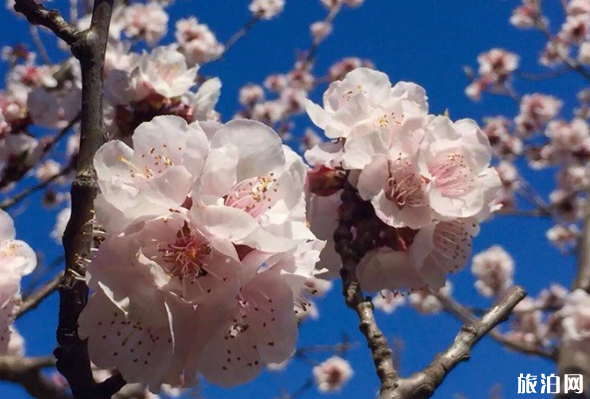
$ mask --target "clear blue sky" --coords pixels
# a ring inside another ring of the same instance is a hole
[[[539,34],[515,30],[507,22],[516,1],[484,0],[415,0],[409,1],[367,0],[360,9],[346,10],[337,18],[333,34],[320,49],[316,69],[321,76],[335,60],[352,55],[370,59],[393,80],[415,81],[427,89],[433,113],[441,113],[448,107],[453,118],[469,117],[478,120],[485,116],[502,113],[513,116],[517,110],[511,100],[487,96],[478,105],[471,102],[462,94],[468,80],[462,75],[462,67],[468,64],[474,66],[479,53],[493,47],[501,47],[527,55],[521,62],[526,71],[539,71],[535,58],[544,45]],[[205,74],[219,76],[224,84],[218,109],[226,120],[237,110],[237,91],[246,82],[260,82],[270,73],[288,71],[292,66],[296,49],[307,49],[310,40],[308,26],[326,13],[317,0],[287,0],[285,12],[276,20],[259,24],[229,52],[225,59],[203,68]],[[547,244],[545,235],[550,222],[504,217],[483,224],[481,235],[474,240],[476,253],[496,243],[503,245],[515,258],[517,266],[515,280],[535,296],[542,287],[554,281],[569,285],[574,272],[574,260],[570,257],[565,258]],[[517,377],[520,373],[545,374],[554,372],[554,366],[548,362],[510,353],[491,340],[485,338],[476,348],[469,362],[458,367],[435,394],[436,398],[452,398],[454,394],[461,393],[472,399],[486,398],[489,388],[501,383],[506,398],[516,397]],[[346,355],[356,371],[342,398],[373,398],[378,387],[369,354],[356,327],[356,317],[344,307],[337,283],[332,293],[320,303],[321,319],[303,324],[300,334],[300,346],[337,343],[346,334],[360,346]],[[400,337],[405,341],[400,371],[405,375],[426,365],[436,353],[451,343],[461,324],[446,315],[423,317],[410,308],[404,308],[389,316],[379,313],[379,322],[389,337]],[[225,40],[249,18],[246,0],[180,0],[169,9],[172,20],[191,14],[211,26],[221,40]],[[266,373],[250,384],[226,391],[205,385],[203,395],[211,399],[276,398],[282,388],[291,393],[310,376],[310,364],[296,360],[286,373]],[[36,249],[45,253],[48,262],[59,254],[60,248],[47,238],[54,224],[55,212],[39,212],[37,197],[16,211],[17,233]],[[54,295],[36,311],[19,320],[18,327],[27,339],[27,354],[46,355],[53,349],[57,312],[57,299]],[[548,83],[517,84],[520,93],[536,90],[566,98],[565,115],[569,117],[573,99],[573,89],[582,87],[578,77],[560,77]],[[28,41],[27,23],[8,12],[0,12],[0,23],[4,32],[0,45]],[[467,269],[452,279],[458,300],[474,306],[489,306],[488,302],[476,295],[471,272]],[[553,175],[526,173],[526,177],[546,196],[553,184]],[[0,397],[20,399],[28,397],[17,387],[0,382]],[[62,56],[54,49],[52,36],[42,35],[56,61]],[[297,119],[298,133],[311,124],[305,116]],[[302,397],[309,399],[322,397],[312,388]],[[64,6],[66,0],[55,0],[51,5]],[[328,357],[327,353],[316,356],[316,361]]]

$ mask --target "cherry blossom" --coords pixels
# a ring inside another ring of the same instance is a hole
[[[267,20],[269,20],[275,17],[282,12],[285,4],[285,0],[252,0],[249,6],[249,10],[255,15]]]
[[[555,314],[561,321],[561,325],[563,332],[562,338],[566,344],[579,348],[587,352],[587,346],[590,339],[590,295],[581,289],[577,289],[569,294],[566,298],[563,306],[560,311]]]
[[[178,20],[176,24],[176,31],[175,36],[179,45],[180,51],[185,55],[188,65],[202,64],[218,57],[224,52],[224,46],[218,42],[215,36],[206,24],[200,24],[194,16],[190,18]]]
[[[279,136],[270,128],[257,122],[244,120],[234,120],[220,127],[211,137],[209,154],[204,164],[201,177],[194,188],[192,196],[194,203],[191,212],[202,221],[206,229],[218,237],[230,240],[237,245],[242,245],[266,252],[281,252],[295,247],[300,239],[311,239],[315,238],[306,225],[305,218],[305,199],[303,193],[303,188],[305,181],[306,168],[301,159],[293,151],[282,145]],[[248,137],[248,141],[242,141],[240,137]]]
[[[195,80],[198,67],[188,68],[185,56],[176,49],[174,45],[169,46],[155,48],[151,53],[143,53],[138,61],[138,65],[131,74],[129,86],[129,94],[131,99],[135,101],[142,100],[154,93],[166,98],[179,97],[195,85]]]
[[[393,313],[398,307],[403,306],[406,302],[406,298],[402,295],[398,293],[387,290],[381,290],[373,299],[373,304],[375,308],[380,310],[387,314]]]
[[[1,272],[0,287],[0,354],[7,354],[8,350],[9,352],[12,332],[12,313],[15,308],[16,302],[20,297],[20,283],[22,277],[31,273],[35,268],[37,264],[37,256],[25,241],[16,240],[16,233],[13,220],[6,212],[0,210],[0,268]]]
[[[495,245],[484,251],[475,255],[473,259],[472,271],[477,279],[475,286],[478,291],[484,296],[489,297],[494,296],[499,297],[505,293],[508,288],[512,286],[512,281],[514,270],[514,262],[512,258],[502,247]]]
[[[386,74],[366,68],[359,68],[348,73],[343,80],[333,82],[324,94],[324,108],[308,101],[306,107],[307,112],[314,124],[323,129],[327,137],[332,139],[348,137],[355,128],[365,131],[381,126],[392,126],[398,123],[401,119],[409,118],[422,111],[427,111],[427,100],[424,90],[420,87],[411,83],[401,82],[392,87]],[[415,104],[414,109],[406,111],[402,106],[406,104]],[[398,108],[389,109],[397,104]],[[394,111],[399,111],[396,116]]]
[[[313,375],[316,386],[322,392],[332,392],[341,390],[344,385],[352,378],[354,372],[349,362],[337,356],[333,356],[313,368]]]
[[[443,309],[443,305],[435,294],[435,293],[427,289],[422,289],[411,293],[408,297],[408,301],[412,307],[422,314],[434,314],[439,312]],[[452,294],[453,286],[448,280],[446,283],[436,294],[440,295],[444,297],[448,297]]]
[[[445,117],[437,117],[427,127],[422,147],[420,163],[423,175],[431,182],[428,194],[430,205],[441,219],[455,218],[459,217],[463,218],[489,214],[492,210],[491,202],[494,198],[500,182],[496,171],[490,167],[491,151],[488,140],[473,120],[461,120],[454,123]]]
[[[136,3],[126,6],[123,18],[123,29],[126,35],[132,38],[141,38],[151,45],[155,44],[166,34],[168,21],[168,15],[160,5],[156,2],[150,2],[146,4]]]
[[[190,192],[193,184],[199,175],[209,145],[205,134],[198,123],[188,124],[181,118],[174,116],[160,116],[138,127],[133,137],[133,150],[122,142],[117,140],[107,143],[97,152],[94,162],[101,192],[96,201],[96,217],[106,230],[114,233],[122,230],[136,220],[163,215],[169,213],[169,209],[179,207],[183,204]]]

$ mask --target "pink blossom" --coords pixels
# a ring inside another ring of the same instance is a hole
[[[66,228],[68,222],[71,216],[71,207],[69,206],[59,212],[57,216],[55,226],[51,233],[51,236],[55,241],[58,245],[62,245],[62,238]]]
[[[170,208],[181,207],[190,192],[193,183],[199,175],[203,162],[208,150],[208,143],[206,135],[197,123],[189,125],[181,118],[174,116],[161,116],[141,125],[137,128],[133,137],[133,150],[119,140],[112,141],[102,146],[95,155],[94,163],[101,192],[96,201],[96,216],[100,223],[110,232],[120,231],[136,220],[168,214]]]
[[[479,70],[480,76],[488,78],[496,84],[500,84],[506,81],[514,71],[518,68],[519,58],[516,54],[508,52],[502,49],[494,48],[478,56]]]
[[[581,63],[586,65],[590,65],[590,41],[586,41],[580,45],[578,55],[578,61]]]
[[[243,120],[235,120],[219,128],[211,137],[209,154],[204,164],[201,177],[193,189],[192,197],[194,204],[191,210],[214,235],[227,239],[238,245],[243,245],[267,252],[283,251],[296,246],[298,239],[315,238],[306,226],[305,215],[305,201],[303,190],[307,170],[300,157],[291,150],[281,144],[279,136],[270,128],[258,122]],[[241,140],[247,136],[249,141]]]
[[[314,42],[320,42],[324,40],[332,31],[332,24],[322,21],[318,21],[313,23],[310,27],[310,29]]]
[[[590,29],[590,14],[579,14],[575,15],[571,15],[567,17],[558,35],[565,43],[574,43],[579,44],[588,39],[590,39],[589,33]]]
[[[80,111],[81,95],[81,87],[72,81],[67,81],[62,89],[58,90],[49,90],[43,87],[38,87],[29,94],[27,107],[30,116],[35,124],[45,127],[52,128],[64,128],[73,120]]]
[[[345,384],[352,378],[354,372],[349,362],[337,356],[334,356],[314,367],[312,371],[315,383],[319,391],[324,392],[329,392],[340,391]]]
[[[176,31],[175,36],[180,46],[180,50],[185,56],[189,65],[201,64],[207,62],[220,56],[224,50],[224,46],[218,42],[215,36],[206,24],[200,24],[194,16],[189,18],[178,20],[176,24]]]
[[[249,6],[249,10],[254,14],[264,19],[269,20],[275,17],[282,12],[285,4],[285,0],[252,0]]]
[[[24,241],[16,240],[16,233],[13,220],[6,212],[0,210],[0,269],[1,273],[0,286],[0,354],[7,354],[10,348],[12,330],[11,326],[13,321],[12,314],[18,299],[20,299],[20,284],[22,276],[28,275],[33,271],[37,264],[37,258],[35,253]]]
[[[423,314],[434,314],[439,312],[443,309],[443,305],[437,297],[434,292],[426,288],[412,292],[408,297],[409,302],[415,310]],[[453,288],[451,283],[448,280],[445,284],[436,294],[440,295],[444,297],[448,297],[451,295]]]
[[[540,19],[541,15],[539,7],[538,2],[534,0],[525,0],[522,5],[514,9],[513,13],[510,19],[510,23],[514,26],[520,28],[531,28],[535,26],[536,21]]]
[[[330,82],[344,79],[346,74],[357,68],[364,67],[374,69],[374,66],[372,62],[368,60],[363,60],[359,58],[353,57],[347,57],[334,64],[330,67],[329,74]]]
[[[590,5],[587,1],[583,0],[570,0],[568,4],[567,5],[566,11],[569,17],[570,16],[586,14],[590,14]]]
[[[502,247],[496,245],[474,256],[473,260],[472,271],[477,280],[475,284],[476,289],[484,296],[489,297],[493,296],[498,297],[504,294],[513,283],[512,279],[514,271],[514,262],[512,258]]]
[[[328,138],[347,138],[354,129],[366,132],[378,127],[388,127],[393,128],[404,120],[410,119],[415,115],[427,111],[427,99],[424,89],[412,83],[402,82],[392,87],[386,74],[366,68],[359,68],[348,73],[343,80],[332,82],[323,97],[324,104],[323,108],[307,100],[306,110],[314,124],[323,129]],[[401,113],[404,105],[409,106],[407,112]]]
[[[406,301],[406,298],[398,292],[393,292],[389,290],[380,290],[377,294],[373,299],[373,304],[375,308],[380,310],[387,314],[391,314],[399,307],[404,305]]]
[[[170,98],[179,97],[188,91],[195,83],[196,75],[198,67],[188,68],[185,57],[173,46],[157,47],[150,54],[143,52],[137,66],[131,74],[129,85],[129,93],[131,100],[138,101],[143,99],[155,93],[165,98]]]
[[[569,294],[566,298],[564,306],[556,315],[560,320],[563,333],[562,338],[566,345],[576,347],[587,352],[588,344],[590,340],[590,295],[581,289],[577,289]]]
[[[533,132],[541,128],[541,126],[547,123],[555,117],[559,112],[563,104],[562,101],[552,96],[535,93],[535,94],[523,96],[520,105],[520,114],[514,119],[519,133],[525,135],[529,135]]]
[[[453,218],[481,217],[485,217],[493,210],[491,203],[500,185],[498,174],[490,165],[491,157],[491,149],[487,138],[473,120],[461,120],[454,123],[445,117],[437,117],[427,126],[421,150],[421,155],[419,163],[422,175],[430,182],[428,196],[430,205],[440,218],[444,219]]]
[[[252,84],[248,84],[240,89],[239,96],[239,101],[242,105],[251,107],[252,106],[264,98],[264,91],[262,87],[258,85]]]
[[[547,239],[555,246],[563,251],[570,249],[575,247],[580,233],[579,229],[576,225],[572,224],[567,226],[560,225],[556,225],[547,230],[546,235]]]
[[[123,17],[123,30],[125,34],[132,38],[141,38],[151,45],[155,44],[166,34],[168,21],[168,15],[158,3],[154,2],[150,2],[146,4],[134,3],[126,7]]]

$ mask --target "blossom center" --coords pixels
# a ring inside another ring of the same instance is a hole
[[[388,161],[389,169],[389,176],[386,181],[385,194],[386,198],[394,203],[401,209],[406,206],[413,207],[417,207],[424,206],[426,202],[423,190],[423,186],[424,182],[421,176],[413,170],[411,163],[406,160],[397,159]]]
[[[273,203],[273,199],[278,190],[279,185],[276,178],[274,178],[274,173],[271,172],[269,175],[256,177],[245,180],[235,185],[230,192],[225,198],[225,205],[235,208],[242,209],[253,217],[256,218],[263,214],[267,209],[270,209]]]
[[[191,278],[195,279],[208,274],[206,267],[206,263],[211,254],[211,247],[205,239],[191,232],[189,227],[185,224],[183,228],[178,231],[175,242],[158,249],[162,254],[162,258],[169,266],[169,274],[180,279]]]
[[[434,183],[443,195],[454,197],[463,195],[472,190],[475,186],[475,181],[472,168],[468,164],[464,155],[457,153],[450,153],[448,154],[439,156],[434,165],[430,168],[430,172],[435,178]]]

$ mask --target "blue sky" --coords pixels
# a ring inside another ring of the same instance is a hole
[[[464,89],[468,82],[461,72],[464,65],[475,66],[478,53],[493,47],[501,47],[523,54],[522,64],[524,71],[540,71],[535,58],[544,46],[540,34],[518,31],[507,23],[516,1],[428,0],[399,1],[367,0],[361,8],[342,12],[336,20],[334,31],[319,51],[316,67],[317,75],[323,75],[334,61],[352,55],[370,59],[394,81],[409,80],[426,87],[433,113],[441,113],[448,108],[453,119],[467,117],[479,120],[485,116],[500,114],[512,116],[518,111],[510,99],[487,96],[479,103],[473,103],[464,96]],[[287,0],[285,12],[276,20],[260,23],[221,60],[203,68],[205,74],[219,76],[224,84],[218,109],[226,120],[237,110],[237,90],[247,82],[259,83],[271,73],[288,71],[292,66],[297,49],[306,49],[309,45],[309,24],[324,17],[325,11],[317,0]],[[574,273],[574,258],[565,257],[546,243],[545,232],[551,225],[550,221],[497,217],[482,226],[482,233],[475,239],[474,248],[476,252],[500,243],[514,256],[517,266],[515,280],[534,295],[552,281],[569,285]],[[541,374],[554,372],[554,366],[548,362],[511,353],[489,339],[484,339],[476,348],[469,362],[458,367],[435,394],[436,398],[452,398],[457,392],[473,399],[483,399],[495,384],[501,384],[506,398],[515,397],[519,373]],[[321,319],[303,324],[300,334],[300,346],[338,343],[345,335],[360,345],[346,355],[353,365],[356,374],[341,397],[354,398],[373,398],[378,385],[369,354],[356,327],[356,316],[344,307],[337,282],[332,293],[320,303]],[[426,365],[436,353],[451,343],[461,325],[448,315],[421,316],[410,308],[404,308],[391,315],[378,314],[378,321],[388,336],[403,338],[404,347],[401,357],[401,373],[406,375]],[[221,40],[225,40],[249,18],[248,1],[180,0],[169,9],[172,20],[192,14],[213,29]],[[281,389],[293,393],[310,375],[310,362],[296,360],[285,373],[265,373],[258,379],[244,386],[226,391],[205,384],[203,392],[206,398],[236,399],[254,397],[271,399],[278,396]],[[14,211],[19,236],[44,253],[47,264],[59,254],[60,248],[47,239],[55,220],[55,212],[39,211],[37,196]],[[27,338],[27,354],[46,355],[53,349],[57,312],[57,299],[55,294],[37,310],[19,320],[18,327]],[[537,91],[556,95],[565,99],[564,116],[569,117],[575,98],[573,94],[584,83],[576,76],[564,76],[548,82],[537,83],[517,82],[516,89],[521,93]],[[457,299],[476,307],[490,304],[475,293],[471,273],[467,269],[452,278]],[[0,12],[0,23],[11,35],[3,35],[0,45],[28,41],[28,25],[10,12]],[[541,173],[526,172],[525,176],[545,197],[553,185],[553,175],[548,171]],[[27,398],[20,388],[0,382],[0,397]],[[56,48],[50,34],[42,34],[55,61],[64,56]],[[297,119],[297,133],[312,124],[305,116]],[[322,397],[313,387],[301,397],[310,399]],[[328,357],[328,352],[313,357],[317,362]],[[63,7],[66,0],[55,0],[52,5]],[[558,9],[550,10],[550,16],[561,17]],[[315,101],[321,97],[321,91],[314,94]],[[172,40],[169,34],[164,44]]]

